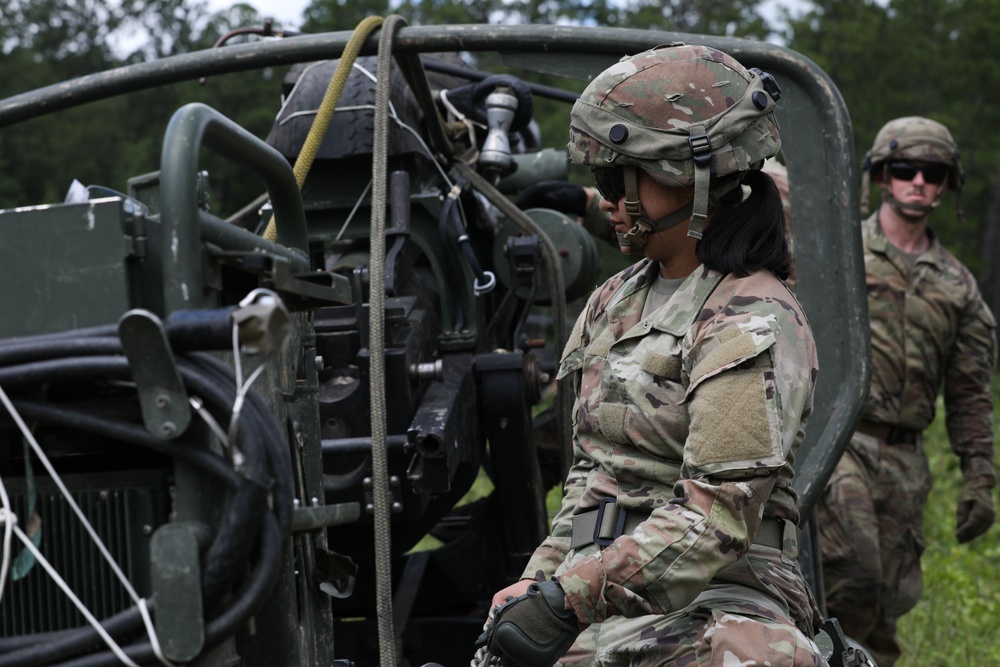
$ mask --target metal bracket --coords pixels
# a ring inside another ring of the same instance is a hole
[[[118,325],[119,337],[136,383],[144,423],[147,430],[155,435],[168,439],[176,438],[186,430],[190,422],[191,412],[187,394],[161,321],[155,314],[145,310],[134,309],[125,313],[120,319]]]

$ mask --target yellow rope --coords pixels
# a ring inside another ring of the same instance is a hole
[[[362,46],[371,33],[382,25],[384,18],[377,16],[369,16],[360,22],[346,45],[336,70],[329,84],[307,137],[293,167],[293,172],[300,190],[303,185],[324,137],[339,99],[348,79],[350,72]],[[263,235],[268,241],[277,242],[277,232],[274,217],[271,218]]]

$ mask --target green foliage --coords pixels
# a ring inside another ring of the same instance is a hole
[[[183,104],[198,101],[211,106],[263,139],[268,133],[280,104],[281,80],[287,68],[214,76],[203,84],[192,82],[133,93],[0,129],[0,169],[0,208],[61,201],[74,177],[85,184],[101,184],[124,192],[129,177],[157,170],[163,134],[171,115]],[[211,47],[220,36],[237,27],[261,24],[261,18],[249,5],[240,4],[214,15],[207,14],[205,1],[173,0],[148,0],[112,3],[95,0],[82,4],[60,0],[25,3],[9,0],[7,4],[26,27],[3,45],[7,52],[0,61],[0,99],[122,64]],[[231,162],[206,152],[203,166],[210,171],[211,198],[219,214],[239,208],[263,191],[263,183]],[[149,37],[123,56],[113,54],[105,41],[115,29],[139,28]],[[86,26],[88,11],[109,21],[107,26]],[[235,41],[259,38],[239,37]]]
[[[937,418],[925,435],[925,445],[935,482],[925,514],[925,529],[927,548],[922,560],[925,586],[923,596],[914,610],[901,619],[898,630],[904,654],[896,667],[950,667],[954,665],[1000,665],[1000,644],[994,640],[1000,633],[1000,579],[996,574],[1000,567],[1000,525],[995,524],[986,534],[969,544],[959,545],[954,537],[956,504],[962,480],[957,459],[950,450],[940,405]],[[995,405],[1000,393],[1000,376],[994,378]]]

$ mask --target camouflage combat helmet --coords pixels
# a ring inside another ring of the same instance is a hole
[[[883,182],[888,182],[886,170],[891,160],[910,160],[922,162],[947,164],[949,168],[947,180],[948,186],[959,194],[964,180],[964,175],[959,158],[959,151],[948,128],[939,122],[919,116],[910,116],[891,120],[880,129],[871,148],[862,160],[862,190],[861,194],[862,214],[867,216],[870,182],[873,177],[880,176]],[[903,205],[897,202],[887,190],[882,197],[891,204],[925,216],[940,204],[939,198],[931,206]]]
[[[709,47],[675,43],[624,58],[598,76],[587,87],[573,106],[568,148],[573,162],[595,168],[624,167],[626,209],[633,223],[624,240],[640,250],[649,232],[664,230],[691,218],[688,234],[700,239],[709,208],[725,193],[739,186],[743,173],[760,167],[765,159],[776,154],[780,147],[778,126],[773,112],[781,91],[773,77],[756,69],[748,70],[727,54]],[[644,213],[638,199],[637,174],[639,168],[664,185],[679,187],[695,185],[693,204],[661,219],[651,222]]]

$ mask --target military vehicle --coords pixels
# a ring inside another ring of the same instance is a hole
[[[531,83],[537,72],[586,81],[624,55],[674,41],[708,44],[772,74],[783,91],[778,110],[788,170],[800,299],[816,327],[821,367],[815,410],[796,468],[802,515],[808,517],[860,410],[870,370],[851,123],[836,87],[818,67],[797,53],[771,44],[701,35],[565,26],[410,26],[396,16],[363,23],[357,30],[237,44],[98,73],[0,101],[0,127],[108,97],[229,72],[296,63],[275,95],[276,122],[268,137],[255,136],[205,104],[183,105],[162,129],[162,161],[126,182],[79,188],[66,202],[32,202],[0,213],[3,318],[0,322],[0,465],[3,548],[0,582],[0,665],[288,665],[467,664],[494,592],[514,579],[547,529],[546,488],[566,471],[570,395],[551,380],[575,301],[594,288],[598,266],[593,240],[571,216],[547,209],[520,210],[512,201],[530,183],[570,178],[565,151],[542,146],[532,111],[538,96],[572,102],[576,94]],[[240,211],[213,211],[200,156],[206,151],[244,166],[263,196]],[[832,664],[866,664],[832,625],[823,640]],[[819,586],[814,540],[801,555],[808,578]],[[502,74],[474,66],[481,53],[504,65]]]

